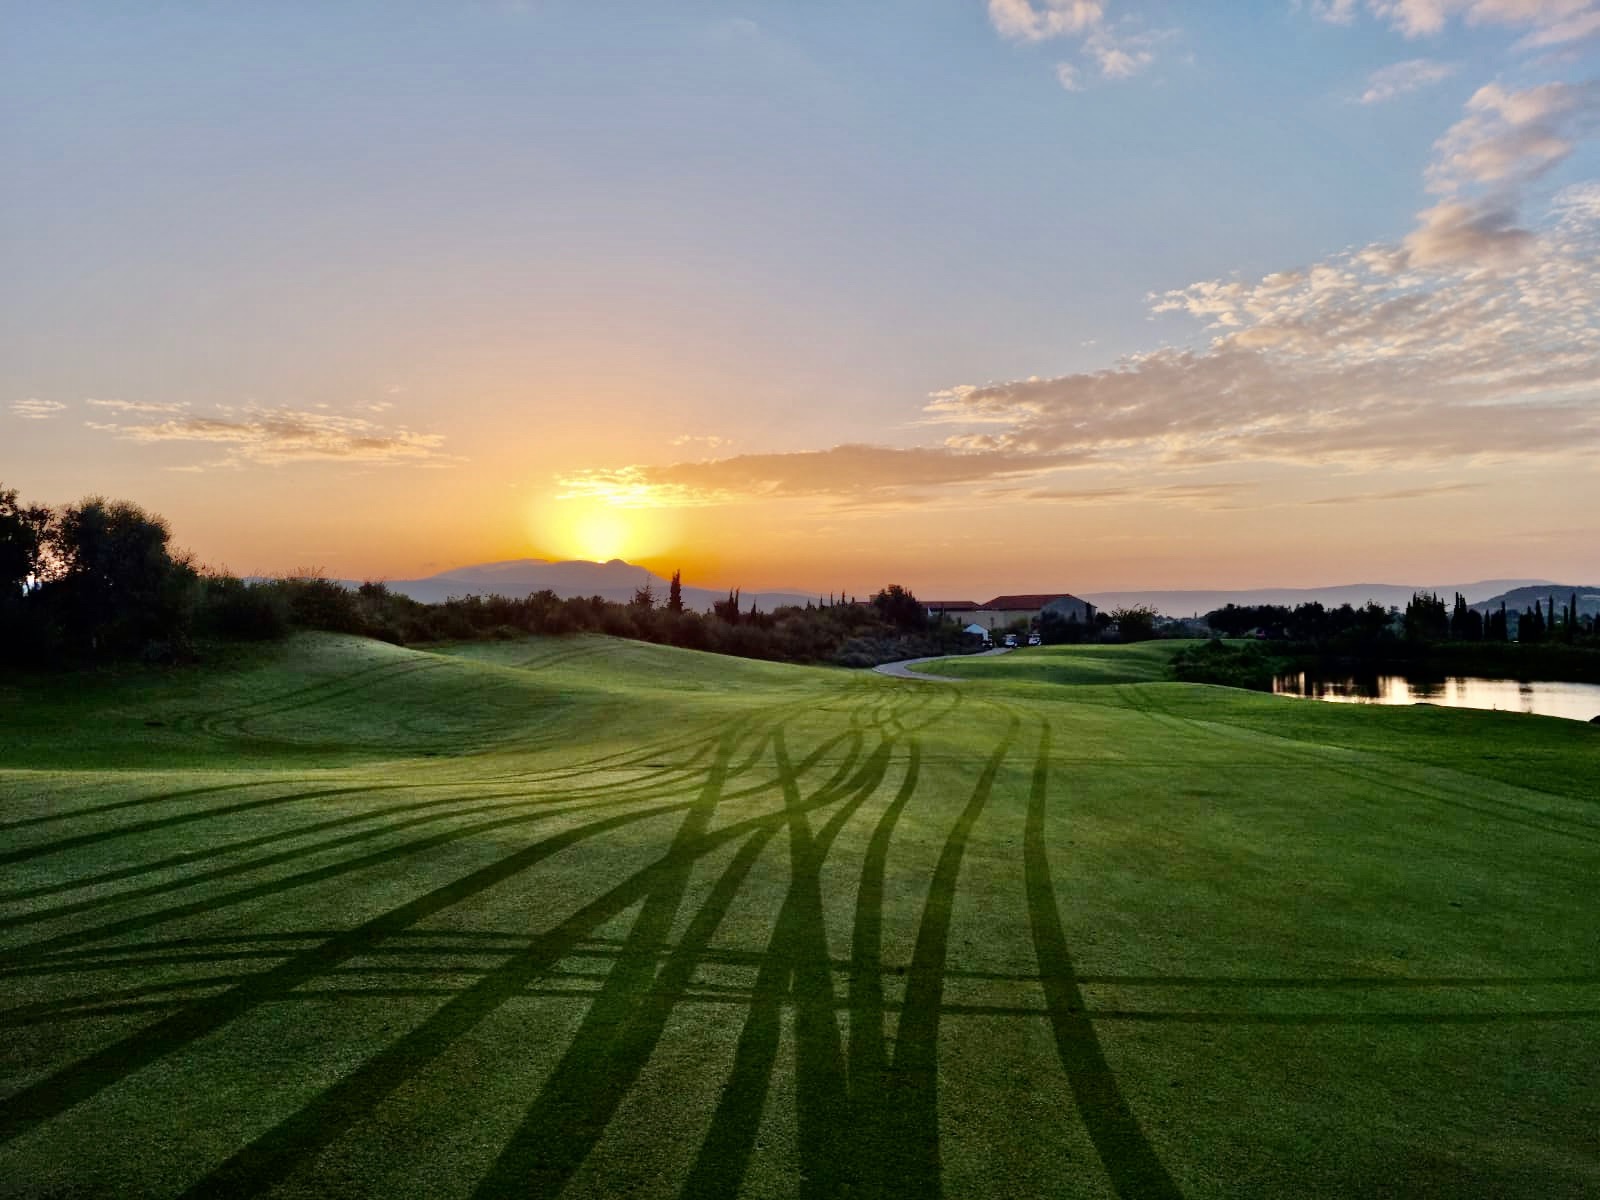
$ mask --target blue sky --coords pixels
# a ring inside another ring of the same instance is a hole
[[[859,4],[6,4],[0,60],[0,153],[11,195],[1,220],[0,411],[4,482],[50,502],[107,490],[157,507],[206,558],[285,569],[312,555],[340,571],[405,575],[427,564],[560,549],[554,514],[583,502],[631,509],[659,535],[634,553],[679,554],[729,537],[759,507],[795,550],[701,558],[707,569],[803,583],[841,522],[862,546],[906,548],[903,570],[952,587],[965,577],[927,562],[961,557],[1022,586],[1066,506],[1118,535],[1062,571],[1089,571],[1097,585],[1206,583],[1189,547],[1159,545],[1159,529],[1196,512],[1198,486],[1230,485],[1241,542],[1227,560],[1289,584],[1323,563],[1352,573],[1399,510],[1416,526],[1493,511],[1554,477],[1583,500],[1596,497],[1574,454],[1595,432],[1594,371],[1470,395],[1472,405],[1557,402],[1580,435],[1561,444],[1494,436],[1516,412],[1468,413],[1474,434],[1440,454],[1360,413],[1416,399],[1369,380],[1364,401],[1328,398],[1301,429],[1344,428],[1327,449],[1241,437],[1281,421],[1256,405],[1177,450],[1148,430],[1084,440],[1038,414],[1118,424],[1075,384],[1175,346],[1209,357],[1217,339],[1310,314],[1165,295],[1196,284],[1247,285],[1378,245],[1410,256],[1346,287],[1382,299],[1479,288],[1478,326],[1543,261],[1561,266],[1567,292],[1592,276],[1590,252],[1529,242],[1596,177],[1595,6],[1576,0],[1393,0],[1191,5],[1082,0]],[[1540,552],[1497,553],[1512,531],[1499,526],[1417,567],[1492,575],[1594,567],[1576,531]],[[941,540],[932,511],[972,513],[1017,531],[1014,556]],[[939,466],[904,473],[905,458],[828,460],[839,444],[929,453]],[[1276,512],[1284,487],[1305,487],[1338,514]],[[1134,479],[1153,510],[1135,522],[1105,500]],[[403,530],[385,522],[398,498],[423,496],[432,516]],[[1533,337],[1545,361],[1576,351],[1583,330]],[[1328,541],[1325,555],[1292,554],[1291,517]],[[1462,384],[1427,381],[1426,404],[1449,407]],[[1440,322],[1392,331],[1408,355]],[[1409,560],[1397,538],[1370,565],[1396,571]],[[1351,507],[1334,500],[1458,488]],[[1316,379],[1358,368],[1323,355]]]

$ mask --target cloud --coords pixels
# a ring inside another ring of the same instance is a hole
[[[1422,58],[1402,61],[1372,72],[1368,79],[1366,88],[1358,102],[1365,105],[1382,103],[1436,84],[1452,76],[1458,69],[1458,65]]]
[[[1568,159],[1579,138],[1593,133],[1600,120],[1600,83],[1591,81],[1579,84],[1551,83],[1512,92],[1494,83],[1481,88],[1466,102],[1466,114],[1435,143],[1435,156],[1426,171],[1427,187],[1445,199],[1418,214],[1418,227],[1405,239],[1404,249],[1419,266],[1464,263],[1499,269],[1524,259],[1534,248],[1537,240],[1518,224],[1523,190]]]
[[[1438,34],[1454,19],[1471,26],[1494,26],[1529,29],[1529,33],[1518,43],[1518,48],[1545,47],[1576,41],[1600,32],[1600,7],[1592,0],[1365,0],[1365,11],[1408,38],[1416,38]],[[1349,25],[1357,18],[1358,0],[1313,0],[1310,9],[1317,18],[1329,23]]]
[[[175,414],[183,412],[187,406],[181,403],[167,403],[132,401],[113,399],[107,400],[90,398],[85,402],[92,406],[122,413],[155,414]]]
[[[1077,456],[1067,453],[1041,455],[1030,452],[970,452],[954,446],[903,448],[850,444],[823,450],[738,456],[717,460],[580,472],[559,478],[562,499],[591,499],[627,507],[686,507],[732,503],[756,499],[830,498],[841,501],[887,504],[904,500],[908,492],[1041,475],[1074,461]]]
[[[52,418],[68,407],[65,403],[53,400],[41,400],[34,397],[12,402],[10,407],[13,414],[20,418],[34,420],[43,420]]]
[[[1106,81],[1126,80],[1146,70],[1155,60],[1155,46],[1175,33],[1174,29],[1148,30],[1127,19],[1114,23],[1108,20],[1102,0],[987,0],[990,23],[1002,37],[1030,43],[1069,37],[1079,39],[1078,55]],[[1085,67],[1062,61],[1055,66],[1056,79],[1066,91],[1078,92],[1085,89]]]
[[[1169,348],[1131,357],[1109,369],[1054,378],[951,388],[933,397],[927,408],[940,421],[969,427],[950,442],[970,451],[1073,456],[1100,464],[1188,466],[1256,460],[1306,464],[1415,464],[1590,452],[1600,447],[1600,197],[1591,185],[1564,195],[1518,265],[1487,273],[1448,254],[1437,267],[1382,245],[1334,257],[1303,271],[1280,272],[1258,280],[1208,280],[1154,298],[1156,313],[1184,313],[1205,323],[1214,340],[1201,350]],[[1482,237],[1510,236],[1486,227]]]
[[[1563,190],[1531,237],[1532,249],[1496,272],[1449,254],[1433,265],[1418,250],[1380,244],[1257,278],[1204,281],[1152,297],[1154,313],[1186,315],[1211,336],[1202,348],[1160,348],[1097,371],[948,388],[928,398],[923,416],[946,433],[942,444],[912,448],[848,445],[821,450],[580,472],[560,480],[566,495],[626,505],[700,505],[805,497],[839,507],[927,505],[933,498],[1108,504],[1134,498],[1192,507],[1241,508],[1235,484],[1150,482],[1150,476],[1253,463],[1358,470],[1460,467],[1496,461],[1573,459],[1600,451],[1600,183]],[[1315,501],[1322,504],[1415,500],[1466,486],[1449,484],[1383,490]],[[1061,474],[1081,467],[1121,473],[1139,482],[1086,489],[1063,484]]]
[[[190,442],[224,447],[225,456],[210,466],[271,465],[307,461],[347,461],[367,463],[428,463],[443,459],[441,435],[414,432],[403,427],[385,429],[366,419],[319,411],[250,407],[237,416],[176,415],[165,420],[125,423],[87,421],[89,428],[137,443]]]
[[[988,0],[988,13],[991,24],[1001,36],[1017,40],[1032,42],[1083,33],[1099,24],[1104,19],[1104,4],[1095,0]]]
[[[1356,504],[1394,502],[1454,495],[1481,489],[1482,485],[1467,483],[1447,483],[1390,490],[1337,495],[1308,500],[1302,503],[1311,506],[1338,506]]]
[[[682,434],[671,438],[669,444],[675,447],[691,445],[700,445],[712,450],[718,449],[732,444],[732,439],[716,435],[696,435]]]

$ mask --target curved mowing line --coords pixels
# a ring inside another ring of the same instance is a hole
[[[50,813],[0,824],[0,835],[17,829],[89,816],[98,816],[109,812],[146,805],[191,798],[195,796],[266,786],[282,786],[281,779],[270,778],[242,783],[221,784],[122,800],[84,808]]]
[[[869,840],[859,883],[853,923],[848,999],[849,1022],[848,1069],[851,1115],[849,1173],[866,1195],[882,1194],[886,1186],[879,1147],[885,1136],[889,1062],[884,1027],[886,1008],[883,983],[882,942],[883,905],[888,851],[896,825],[917,787],[920,769],[920,743],[908,741],[908,765],[899,790],[880,817]]]
[[[356,1124],[406,1080],[418,1073],[541,972],[532,962],[547,970],[559,959],[561,942],[574,940],[572,929],[563,937],[545,936],[552,944],[524,952],[457,995],[424,1022],[237,1153],[190,1189],[190,1196],[253,1196],[274,1186]],[[684,819],[662,863],[667,865],[646,892],[644,906],[632,932],[652,948],[664,939],[694,863],[688,848],[704,836],[706,824],[719,801],[724,772],[737,736],[725,737],[699,797],[685,811]],[[654,960],[639,962],[636,944],[632,963],[619,963],[615,972],[632,983],[642,967],[654,968]]]
[[[883,1102],[888,1136],[882,1142],[885,1191],[909,1197],[937,1197],[942,1189],[937,1100],[937,1052],[949,934],[961,864],[974,825],[988,803],[999,768],[1015,742],[1020,723],[1016,715],[1007,713],[1009,726],[983,768],[972,795],[947,836],[931,880],[907,976],[905,1000],[898,1025],[891,1083]]]
[[[1041,721],[1040,741],[1032,782],[1025,830],[1024,869],[1030,928],[1057,1048],[1083,1122],[1118,1195],[1133,1200],[1181,1200],[1181,1194],[1145,1136],[1105,1058],[1091,1017],[1087,1012],[1057,906],[1046,845],[1044,827],[1049,767],[1050,733],[1048,722]]]
[[[618,961],[577,1036],[538,1099],[474,1193],[478,1198],[517,1192],[552,1195],[562,1189],[594,1147],[649,1060],[672,1013],[743,880],[777,827],[772,824],[748,839],[658,974],[654,973],[653,941],[663,940],[671,922],[657,917],[647,924],[642,911],[634,932],[645,931],[635,943],[632,934],[622,950],[650,955],[645,961]],[[687,874],[672,879],[673,890],[661,899],[676,908]],[[871,787],[871,759],[852,783],[862,791]],[[769,735],[784,776],[781,728]],[[827,803],[827,784],[810,802]]]
[[[454,805],[459,806],[474,800],[508,799],[551,806],[602,794],[615,799],[646,791],[659,792],[692,777],[691,770],[669,768],[621,783],[558,792],[543,796],[512,792],[460,795],[363,812],[171,856],[102,873],[0,894],[0,904],[9,904],[105,884],[162,870],[195,865],[214,857],[363,822],[386,820],[407,813]],[[49,911],[52,915],[113,903],[145,892],[124,892]],[[0,929],[40,919],[35,913],[20,918],[0,918]],[[300,853],[311,853],[339,842],[325,842],[301,849]],[[357,791],[376,793],[391,789],[381,785]],[[480,808],[457,808],[461,814],[484,810]],[[404,828],[404,823],[396,823],[388,828]]]
[[[293,802],[366,792],[411,789],[425,785],[419,784],[391,784],[377,787],[366,785],[354,787],[331,788],[282,796],[268,797],[215,808],[177,814],[69,837],[22,848],[0,855],[0,865],[8,865],[121,837]]]
[[[198,1183],[191,1195],[217,1195],[220,1182],[229,1183],[228,1194],[245,1194],[283,1178],[309,1149],[319,1148],[369,1114],[372,1108],[407,1079],[422,1070],[464,1034],[550,969],[585,940],[586,934],[642,898],[647,899],[664,880],[670,888],[678,872],[714,848],[748,834],[770,833],[776,825],[772,816],[744,821],[722,830],[689,832],[660,860],[623,881],[548,932],[537,936],[528,948],[446,1003],[422,1024],[390,1046],[224,1166],[224,1173]],[[707,818],[715,800],[703,808]]]
[[[214,854],[231,853],[244,846],[297,837],[359,821],[386,820],[379,826],[183,877],[99,897],[95,897],[1,919],[0,930],[14,928],[177,891],[249,873],[430,824],[507,809],[525,808],[526,800],[521,797],[463,806],[478,797],[453,797],[371,814],[362,814],[227,846],[206,854],[176,860],[182,865]],[[624,803],[635,797],[631,796],[558,806],[549,803],[527,817],[532,821]],[[393,819],[400,812],[435,809],[446,805],[445,812],[430,812],[403,820]],[[655,798],[664,799],[668,795],[651,790]],[[124,874],[154,868],[129,868]]]
[[[222,995],[199,1001],[0,1101],[0,1144],[98,1094],[101,1090],[218,1029],[251,1010],[333,970],[350,958],[370,951],[371,946],[523,872],[570,845],[630,823],[687,809],[687,802],[622,814],[550,836],[304,951]],[[595,928],[641,898],[663,865],[659,862],[629,877],[554,929],[541,936],[496,978],[514,991],[546,969]],[[785,819],[782,812],[744,819],[704,835],[693,851],[697,855]],[[367,861],[380,861],[528,819],[519,817],[482,824],[367,857]],[[203,902],[89,931],[95,939],[216,907]],[[304,883],[348,870],[351,864],[335,864],[293,878]],[[230,903],[284,889],[281,883],[234,892]],[[63,935],[23,950],[90,939],[82,935]]]
[[[139,1031],[0,1101],[0,1144],[98,1094],[101,1090],[216,1030],[261,1005],[322,976],[379,941],[466,900],[526,870],[570,845],[636,821],[689,807],[685,803],[637,813],[624,813],[550,836],[302,952],[221,995],[196,1001],[167,1019]],[[435,845],[450,836],[427,840]]]
[[[803,1195],[828,1188],[834,1167],[816,1157],[838,1139],[829,1136],[844,1115],[844,1079],[838,1063],[838,1031],[830,1008],[826,1015],[827,1027],[819,1024],[816,1011],[824,1001],[831,1004],[831,978],[818,980],[815,962],[805,963],[789,946],[815,942],[818,933],[806,931],[805,924],[820,922],[820,909],[812,917],[811,880],[843,824],[878,787],[886,771],[892,743],[883,742],[847,787],[848,799],[812,840],[808,829],[797,828],[804,811],[818,806],[800,801],[792,770],[786,770],[786,755],[779,763],[786,780],[784,820],[791,832],[791,886],[783,901],[752,989],[746,1020],[736,1047],[733,1068],[681,1195],[694,1198],[736,1196],[746,1173],[776,1061],[782,1007],[791,973],[796,980],[796,1000],[811,1010],[803,1033],[797,1016],[797,1102],[802,1114]],[[803,985],[808,993],[802,1003],[799,993]]]

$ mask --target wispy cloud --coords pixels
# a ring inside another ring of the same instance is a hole
[[[1367,85],[1358,102],[1365,105],[1379,104],[1442,82],[1456,73],[1459,65],[1421,58],[1395,63],[1372,72],[1367,81]]]
[[[1466,114],[1435,143],[1435,157],[1426,170],[1427,188],[1443,199],[1419,214],[1418,227],[1405,239],[1404,248],[1414,263],[1425,266],[1456,263],[1503,267],[1528,257],[1537,242],[1519,223],[1523,189],[1570,157],[1578,138],[1592,134],[1600,120],[1600,84],[1591,81],[1579,84],[1551,83],[1513,92],[1493,83],[1480,88],[1466,103]]]
[[[1104,21],[1104,4],[1099,0],[988,0],[988,13],[991,24],[1003,37],[1032,42],[1085,33]]]
[[[699,445],[711,450],[719,449],[733,444],[731,439],[716,435],[699,435],[681,434],[671,438],[669,444],[675,447]]]
[[[88,405],[115,412],[129,414],[176,414],[185,411],[187,406],[181,403],[169,403],[134,401],[129,401],[118,399],[97,399],[91,398],[86,401]]]
[[[1396,502],[1456,495],[1481,489],[1482,484],[1460,483],[1448,483],[1407,488],[1336,495],[1307,500],[1302,503],[1311,506],[1336,506],[1360,504]]]
[[[10,411],[16,416],[24,419],[41,420],[53,418],[68,407],[61,401],[28,398],[12,402]]]
[[[1254,463],[1355,471],[1463,467],[1510,460],[1572,460],[1600,451],[1600,184],[1566,188],[1536,229],[1534,253],[1497,271],[1458,261],[1425,265],[1399,245],[1377,245],[1260,278],[1204,281],[1151,298],[1154,312],[1195,318],[1211,337],[1202,349],[1162,348],[1097,371],[944,389],[926,402],[925,419],[948,430],[941,445],[913,448],[849,445],[823,450],[580,472],[560,480],[566,494],[628,505],[706,505],[801,497],[824,500],[834,507],[897,506],[963,497],[1069,503],[1111,503],[1130,498],[1191,507],[1263,507],[1229,483],[1171,483],[1171,474]],[[1392,488],[1313,501],[1325,505],[1412,501],[1466,489],[1452,483]],[[1081,467],[1125,473],[1134,483],[1087,488],[1065,485],[1060,474]]]
[[[1364,5],[1355,0],[1313,0],[1309,7],[1312,14],[1329,23],[1345,25],[1352,23],[1361,9],[1409,39],[1439,34],[1455,19],[1471,26],[1495,26],[1528,31],[1517,45],[1522,49],[1563,45],[1600,33],[1600,6],[1593,0],[1365,0]]]
[[[223,447],[224,458],[201,466],[275,465],[309,461],[345,461],[371,464],[392,463],[422,463],[443,458],[441,435],[413,431],[404,427],[384,428],[367,419],[320,411],[251,407],[240,413],[220,416],[183,413],[160,420],[125,422],[87,422],[89,428],[137,443],[188,442]],[[157,405],[121,409],[128,413],[161,414],[172,411]]]
[[[1155,47],[1177,32],[1170,29],[1147,29],[1128,17],[1115,21],[1108,18],[1104,0],[988,0],[988,14],[992,27],[1004,38],[1029,44],[1061,39],[1077,39],[1080,64],[1061,62],[1054,67],[1057,80],[1066,91],[1084,91],[1090,70],[1106,81],[1126,80],[1145,71],[1156,60]]]
[[[685,507],[731,503],[754,499],[831,498],[836,500],[894,502],[904,499],[906,492],[1041,475],[1076,460],[1076,454],[993,451],[973,452],[950,446],[897,448],[869,445],[841,445],[829,449],[775,454],[743,455],[717,460],[578,472],[558,479],[562,499],[594,499],[621,506]]]

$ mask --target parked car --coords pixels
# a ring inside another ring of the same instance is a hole
[[[1042,644],[1042,640],[1040,635],[1036,633],[1029,635],[1027,643],[1030,646],[1038,646]]]
[[[1018,646],[1017,635],[1013,634],[1006,634],[1004,640],[1004,646],[1012,648]]]

